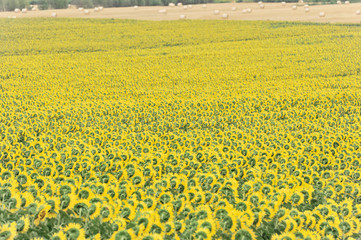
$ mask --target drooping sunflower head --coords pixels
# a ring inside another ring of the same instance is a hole
[[[242,239],[247,240],[251,240],[256,239],[256,236],[252,229],[246,228],[238,230],[234,235],[234,239],[233,237],[234,240]]]
[[[69,223],[63,230],[67,237],[67,239],[76,239],[78,240],[85,239],[85,231],[80,224],[74,223]]]

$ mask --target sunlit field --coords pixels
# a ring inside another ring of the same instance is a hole
[[[361,238],[361,170],[360,128],[361,86],[361,26],[282,22],[240,21],[165,21],[159,22],[107,19],[28,19],[0,19],[0,239],[61,239],[168,239],[241,239],[245,240],[332,239],[348,240]]]

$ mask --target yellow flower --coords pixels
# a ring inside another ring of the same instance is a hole
[[[82,228],[80,224],[74,223],[69,223],[66,227],[62,229],[64,232],[70,234],[74,236],[72,237],[77,237],[77,239],[82,240],[80,239],[85,239],[85,230]]]
[[[97,233],[94,237],[94,240],[101,240],[101,236],[99,232],[98,235]]]
[[[57,237],[61,240],[67,240],[66,235],[63,231],[59,231],[59,232],[54,234],[53,237]]]
[[[39,223],[45,219],[45,218],[49,217],[49,211],[51,208],[51,206],[50,205],[46,205],[42,210],[40,210],[36,217],[34,221],[34,223],[36,226],[40,224]]]
[[[29,229],[30,225],[30,221],[28,217],[23,216],[20,220],[24,221],[24,226],[22,230],[21,229],[21,233],[26,233]]]
[[[0,232],[4,234],[4,233],[8,233],[7,234],[3,236],[7,236],[6,240],[13,240],[17,234],[16,227],[16,222],[13,222],[9,224],[4,226],[0,227]]]

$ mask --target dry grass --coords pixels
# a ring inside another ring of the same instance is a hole
[[[50,17],[53,12],[57,13],[57,17],[84,18],[113,18],[128,19],[151,20],[178,20],[180,15],[185,15],[187,19],[222,19],[222,13],[229,13],[229,20],[262,20],[285,21],[327,22],[334,23],[361,23],[361,16],[356,14],[357,10],[361,9],[361,3],[357,3],[346,5],[322,5],[310,6],[310,12],[306,13],[303,6],[299,4],[297,10],[292,9],[293,3],[287,3],[286,6],[282,6],[281,3],[265,3],[265,8],[261,9],[257,3],[226,3],[222,4],[207,4],[207,8],[203,9],[201,4],[192,6],[194,8],[185,10],[183,7],[166,7],[162,6],[144,7],[139,7],[137,10],[132,7],[122,8],[107,8],[100,12],[95,12],[94,9],[89,9],[90,13],[88,16],[76,9],[35,11],[30,11],[26,13],[0,12],[0,18],[10,18],[16,16],[16,18],[37,17]],[[244,8],[251,8],[253,13],[241,13]],[[167,14],[162,14],[157,12],[161,9],[167,9]],[[213,15],[215,9],[220,9],[220,15]],[[318,17],[320,12],[325,12],[326,16],[322,18]],[[232,7],[236,7],[237,11],[232,11]]]

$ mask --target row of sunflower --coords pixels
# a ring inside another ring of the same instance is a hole
[[[146,240],[167,239],[260,239],[336,239],[349,240],[361,238],[361,172],[360,127],[361,85],[359,57],[361,53],[359,26],[270,22],[201,21],[153,22],[123,20],[37,19],[2,19],[0,25],[0,168],[0,239],[50,239],[54,240],[97,239],[141,239]]]

